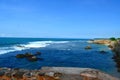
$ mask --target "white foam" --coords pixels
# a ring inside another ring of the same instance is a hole
[[[30,42],[27,44],[22,44],[16,45],[9,47],[1,47],[0,50],[0,54],[3,54],[16,51],[19,51],[32,48],[38,48],[45,47],[51,44],[65,43],[69,42],[67,41],[36,41],[34,42]]]
[[[27,48],[36,48],[45,47],[52,43],[52,41],[38,41],[34,42],[30,42],[26,45],[21,45]]]

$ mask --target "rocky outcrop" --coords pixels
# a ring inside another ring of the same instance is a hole
[[[115,41],[111,40],[93,40],[88,42],[91,42],[89,43],[99,44],[103,44],[108,46],[114,53],[113,55],[115,55],[111,58],[114,59],[115,63],[116,61],[116,66],[118,70],[119,73],[120,71],[120,40],[113,40]],[[102,53],[106,53],[103,51],[99,52]]]
[[[42,69],[38,70],[32,70],[18,69],[2,68],[0,68],[0,80],[120,80],[119,78],[116,78],[102,72],[98,70],[87,68],[78,68],[66,67],[68,68],[62,67],[43,67]]]
[[[117,43],[117,41],[112,41],[108,39],[102,39],[104,40],[101,39],[99,40],[91,40],[87,42],[89,43],[98,44],[102,44],[107,46],[112,49],[114,49]]]
[[[24,54],[18,54],[17,53],[16,58],[25,58],[29,61],[30,61],[34,62],[32,61],[44,60],[42,58],[38,58],[37,56],[42,54],[39,52],[34,53],[36,54],[28,53],[28,52]]]
[[[91,40],[87,42],[89,43],[102,44],[109,45],[111,42],[112,41],[107,39],[101,40],[102,39],[98,40]]]
[[[114,54],[113,58],[116,63],[116,66],[119,73],[120,71],[120,41],[118,41],[114,44],[114,48],[112,49],[115,54]]]

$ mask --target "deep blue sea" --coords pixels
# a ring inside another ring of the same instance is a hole
[[[114,53],[106,46],[105,45],[91,44],[87,42],[90,39],[75,39],[51,38],[0,38],[0,67],[20,68],[29,69],[39,69],[44,66],[48,66],[53,67],[51,66],[58,67],[76,67],[89,68],[93,68],[101,70],[105,72],[114,76],[120,77],[120,73],[118,72],[117,71],[116,64],[112,58],[112,57]],[[43,58],[43,60],[39,60],[35,62],[31,62],[26,59],[18,59],[15,57],[16,55],[17,54],[29,52],[34,54],[39,51],[43,54],[37,57]],[[85,50],[84,48],[89,45],[93,48],[89,50]],[[103,50],[107,52],[105,54],[101,54],[100,51]]]

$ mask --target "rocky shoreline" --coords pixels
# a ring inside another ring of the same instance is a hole
[[[64,67],[43,67],[39,70],[31,70],[19,69],[15,68],[17,69],[5,68],[0,68],[0,80],[120,80],[120,79],[113,77],[105,73],[95,69],[85,68],[80,68]]]
[[[0,68],[0,80],[120,80],[120,79],[112,76],[101,71],[95,69],[87,68],[81,68],[65,67],[42,67],[41,69],[37,70],[30,70],[14,68],[15,69],[7,68]],[[112,41],[108,39],[104,40],[91,40],[87,42],[97,44],[102,44],[107,46],[115,53],[113,57],[114,61],[115,60],[117,68],[118,68],[118,71],[120,71],[120,42],[119,40],[115,41]],[[39,57],[36,55],[39,55],[40,57],[41,53],[40,52],[36,52],[36,54],[27,53],[23,54],[20,54],[16,55],[16,58],[20,58],[21,59],[25,58],[30,61],[34,61],[39,60]],[[84,49],[93,49],[89,46],[88,46]],[[102,50],[101,53],[104,53]],[[41,58],[40,59],[41,61]]]
[[[98,40],[91,40],[87,42],[97,44],[102,44],[108,46],[114,53],[112,59],[114,59],[115,63],[116,61],[116,66],[119,73],[120,71],[120,40],[116,39],[115,40],[105,39],[102,39]]]

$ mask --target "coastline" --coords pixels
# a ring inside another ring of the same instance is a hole
[[[98,70],[89,68],[81,68],[65,67],[43,67],[39,70],[32,70],[18,69],[4,68],[0,68],[0,79],[9,80],[13,79],[14,80],[14,79],[17,80],[120,80],[120,79],[117,78],[107,74]]]
[[[87,42],[89,43],[98,44],[102,44],[108,46],[111,51],[114,52],[112,59],[116,62],[117,71],[120,72],[120,40],[115,40],[105,39],[102,39],[98,40],[91,40]]]
[[[67,76],[70,76],[71,78],[72,78],[72,80],[75,80],[73,78],[75,78],[76,77],[75,74],[71,74],[71,75],[68,74],[68,73],[65,73],[65,72],[69,72],[69,73],[75,72],[75,73],[78,72],[80,74],[79,70],[74,67],[74,68],[71,68],[69,66],[66,69],[65,66],[62,67],[57,67],[56,68],[55,67],[53,68],[53,67],[49,67],[49,70],[52,70],[52,72],[59,72],[60,73],[66,74]],[[41,73],[43,73],[43,71],[48,71],[48,68],[46,70],[44,66],[44,70],[42,70],[43,68],[39,70],[37,67],[38,70],[34,70],[33,68],[32,70],[25,70],[28,69],[28,67],[25,69],[20,68],[20,70],[27,71],[27,72],[33,72],[32,75],[34,72],[36,72],[36,71],[40,71]],[[20,59],[18,59],[14,56],[17,55],[18,53],[13,53],[14,55],[13,57],[14,57],[14,59],[16,59],[16,60],[20,60]],[[12,70],[13,72],[16,71],[16,69],[14,69],[14,67],[13,68],[11,67],[9,68],[10,70]],[[90,69],[90,67],[86,68],[91,70],[89,75],[93,74],[91,73],[91,71],[94,71],[95,69],[92,69],[92,70]],[[88,50],[85,50],[84,47],[81,47],[81,49],[82,49],[87,52],[86,53],[88,53],[89,55]],[[80,80],[81,78],[80,75],[79,76],[77,76],[78,79],[77,80]],[[44,57],[43,56],[44,54],[42,54],[42,56],[37,56],[40,57],[44,59]],[[33,54],[34,55],[36,53],[36,51],[38,51],[38,50],[35,50],[35,52],[32,52]],[[79,69],[82,70],[82,71],[85,70],[85,68],[84,69],[80,67]],[[103,71],[105,72],[104,70],[98,69],[98,70],[101,70],[100,72]],[[44,62],[44,60],[43,61],[39,61],[39,62]],[[23,51],[23,52],[21,52],[23,54],[23,53],[26,53]],[[18,47],[22,47],[22,46],[18,46]],[[46,53],[41,51],[42,53]],[[59,55],[57,55],[63,57],[63,56]],[[21,59],[21,61],[25,61]],[[91,76],[96,77],[94,75]],[[89,45],[89,44],[86,44],[86,45]],[[13,61],[11,61],[11,64]],[[61,72],[61,69],[63,72]],[[85,74],[85,75],[88,75],[88,74]],[[63,79],[63,80],[66,80],[66,79]],[[113,80],[116,80],[116,79],[113,79]],[[60,44],[61,42],[59,42]],[[30,50],[29,52],[31,52]],[[71,56],[72,58],[73,56]],[[79,67],[78,65],[77,67]],[[10,68],[12,68],[12,69],[10,69]],[[54,80],[53,78],[52,80]],[[109,78],[108,80],[110,80]],[[97,52],[100,53],[100,52]],[[54,58],[53,58],[54,61]],[[104,79],[107,80],[107,79]],[[57,43],[58,44],[58,42]],[[105,47],[107,47],[105,46]],[[78,54],[79,55],[79,53]],[[8,58],[6,57],[6,58]],[[89,62],[90,63],[90,61]],[[60,69],[60,68],[62,68]],[[18,69],[17,70],[18,71]],[[58,70],[56,71],[56,70]],[[69,80],[71,80],[69,79]],[[97,80],[95,79],[95,80]],[[86,41],[85,41],[86,42]],[[78,44],[78,43],[77,44]],[[85,45],[84,45],[85,46]],[[101,46],[101,45],[100,45]],[[108,45],[107,46],[108,46]],[[94,48],[94,47],[93,47]],[[92,50],[92,49],[91,49]],[[108,49],[109,50],[109,49]],[[49,53],[48,53],[49,54]],[[90,54],[91,55],[91,54]],[[54,55],[53,55],[54,56]],[[99,56],[99,55],[98,55]],[[12,58],[12,57],[11,57]],[[27,61],[27,60],[26,60]],[[64,61],[64,60],[63,60]],[[105,60],[106,61],[106,60]],[[104,61],[103,62],[104,62]],[[19,62],[18,62],[19,63]],[[40,63],[39,64],[40,64]],[[70,64],[71,65],[71,64]],[[75,65],[76,65],[76,64]],[[80,64],[81,65],[81,64]],[[106,65],[106,64],[105,65]],[[107,68],[106,69],[107,69]],[[83,70],[82,69],[83,69]],[[72,71],[71,71],[72,70]],[[86,71],[85,71],[86,72]],[[99,71],[98,71],[99,72]],[[89,73],[89,72],[88,72]],[[53,74],[53,73],[52,73]],[[46,77],[46,76],[45,76]],[[71,77],[72,76],[72,77]],[[79,77],[79,78],[78,78]],[[51,79],[50,80],[51,80]]]

